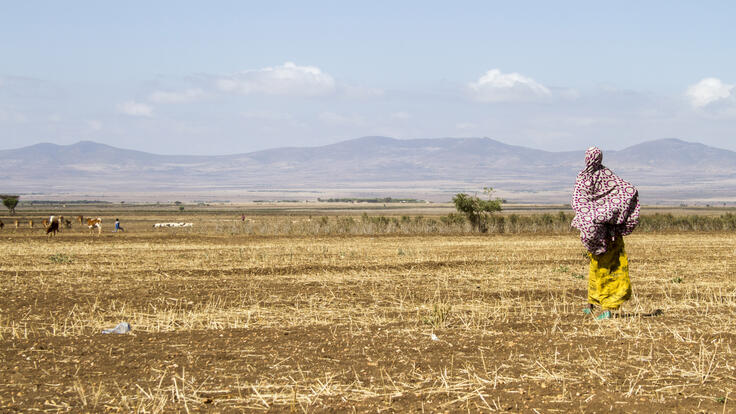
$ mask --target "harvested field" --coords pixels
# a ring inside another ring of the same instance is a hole
[[[105,217],[106,232],[97,238],[76,227],[49,240],[38,229],[0,232],[0,412],[64,411],[171,412],[291,411],[295,412],[356,411],[669,412],[731,412],[736,410],[736,258],[736,233],[635,234],[627,238],[634,295],[621,318],[599,322],[581,312],[586,293],[587,262],[576,234],[315,236],[263,236],[196,230],[206,225],[195,221],[195,230],[152,230],[154,218],[123,222],[126,233],[110,234],[112,219]],[[102,335],[100,330],[127,320],[134,330],[126,335]]]

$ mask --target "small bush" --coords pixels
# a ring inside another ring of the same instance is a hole
[[[71,257],[71,256],[61,253],[60,253],[49,256],[49,260],[53,263],[58,263],[63,264],[72,263],[73,261]]]
[[[428,315],[423,318],[423,322],[428,325],[432,326],[433,329],[441,328],[445,326],[450,314],[451,309],[451,305],[447,304],[434,304],[432,310],[429,315]]]
[[[490,198],[493,192],[492,188],[488,187],[483,190],[488,195],[488,200],[484,200],[476,196],[471,196],[464,193],[459,193],[454,196],[452,200],[455,205],[457,211],[463,213],[476,231],[485,233],[488,229],[488,224],[489,218],[494,212],[498,212],[502,210],[502,200],[498,198],[494,199]]]
[[[465,224],[466,220],[464,216],[460,214],[456,213],[450,213],[446,216],[444,216],[440,217],[440,220],[443,224],[448,225],[457,225],[461,226]]]

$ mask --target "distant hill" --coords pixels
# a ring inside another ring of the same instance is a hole
[[[645,142],[619,151],[610,152],[609,156],[612,161],[621,167],[653,170],[660,170],[664,173],[679,171],[696,174],[715,175],[725,174],[730,176],[736,169],[736,153],[732,151],[711,147],[698,143],[687,142],[677,139],[663,139]]]
[[[71,145],[39,144],[17,149],[0,151],[0,192],[60,194],[137,193],[175,192],[194,195],[199,193],[308,190],[366,195],[388,194],[396,197],[409,194],[423,198],[447,200],[454,192],[476,190],[484,186],[492,186],[508,199],[523,201],[566,201],[575,176],[582,166],[584,149],[571,152],[551,152],[506,144],[489,138],[445,138],[402,140],[385,137],[364,137],[319,147],[279,148],[249,153],[218,156],[184,156],[152,154],[85,141]],[[686,200],[730,200],[736,193],[736,152],[675,139],[662,139],[643,143],[618,151],[604,151],[604,164],[640,187],[650,202]]]

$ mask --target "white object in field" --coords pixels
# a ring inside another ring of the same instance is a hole
[[[103,335],[104,334],[124,334],[131,331],[132,329],[129,323],[127,322],[120,322],[115,328],[102,330]]]
[[[152,226],[155,228],[172,227],[193,227],[193,223],[176,222],[173,222],[169,223],[156,223]]]
[[[432,341],[439,341],[439,338],[433,333],[431,333],[430,337]]]

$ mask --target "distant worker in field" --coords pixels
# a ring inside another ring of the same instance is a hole
[[[637,189],[631,184],[623,180],[602,164],[602,151],[596,147],[590,147],[585,154],[585,168],[578,174],[572,198],[572,207],[576,213],[571,225],[580,230],[580,235],[583,246],[587,249],[590,259],[588,289],[588,305],[583,312],[591,315],[597,305],[604,311],[596,317],[600,320],[611,318],[613,314],[631,295],[628,261],[624,246],[623,236],[629,235],[638,224],[640,208]]]
[[[117,232],[119,231],[124,232],[124,229],[120,226],[120,222],[118,218],[117,217],[114,223],[114,228],[113,232]]]
[[[245,220],[245,215],[243,214],[241,214],[241,221],[244,222]]]

